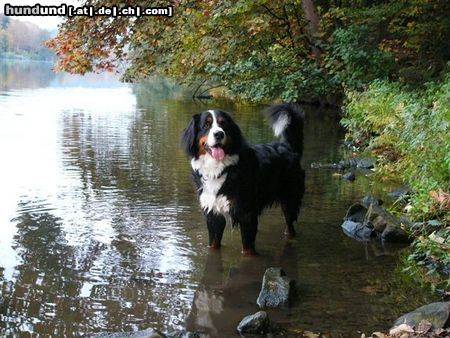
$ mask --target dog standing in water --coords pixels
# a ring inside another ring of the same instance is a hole
[[[303,112],[297,104],[282,104],[269,107],[266,112],[278,141],[272,143],[250,146],[246,141],[240,129],[227,112],[219,110],[209,110],[193,116],[188,126],[183,132],[182,139],[183,148],[190,158],[194,181],[198,189],[199,201],[206,218],[209,235],[209,245],[213,248],[219,249],[226,222],[226,216],[230,217],[233,226],[239,225],[242,239],[242,254],[247,255],[256,254],[255,243],[259,216],[264,209],[275,204],[280,204],[286,221],[286,236],[295,236],[294,224],[297,220],[304,191],[305,174],[300,164],[303,147]]]

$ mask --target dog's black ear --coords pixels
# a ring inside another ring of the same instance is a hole
[[[181,140],[183,150],[190,156],[193,157],[196,155],[196,146],[195,142],[200,118],[200,114],[196,114],[194,115],[193,115],[191,120],[189,124],[185,130],[183,132]]]

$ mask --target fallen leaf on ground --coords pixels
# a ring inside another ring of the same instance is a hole
[[[430,191],[429,194],[430,197],[439,204],[441,209],[446,209],[450,207],[450,194],[445,192],[441,189],[438,192],[434,191]]]

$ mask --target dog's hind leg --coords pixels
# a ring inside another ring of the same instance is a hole
[[[219,249],[221,245],[222,235],[223,237],[224,229],[226,224],[226,220],[224,216],[215,214],[211,212],[206,215],[207,220],[207,224],[209,236],[209,247],[215,249]]]
[[[291,238],[295,236],[296,232],[294,228],[294,225],[297,221],[300,210],[302,199],[304,194],[305,174],[303,170],[300,166],[296,166],[293,170],[294,174],[291,179],[290,184],[285,185],[286,189],[284,191],[283,196],[280,202],[285,219],[286,223],[286,227],[285,232],[286,237]]]
[[[285,234],[288,238],[291,238],[295,236],[296,232],[294,228],[294,224],[297,220],[299,211],[299,204],[294,201],[290,201],[292,202],[286,202],[281,204],[282,209],[285,219],[286,223]]]
[[[242,244],[242,252],[241,250],[242,255],[247,256],[256,255],[257,253],[255,249],[255,241],[257,232],[257,228],[258,224],[257,216],[253,216],[247,217],[244,221],[240,222],[240,228]]]

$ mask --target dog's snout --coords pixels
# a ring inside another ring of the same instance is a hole
[[[224,139],[225,135],[226,134],[222,131],[216,131],[215,133],[214,131],[214,136],[216,140],[220,141],[220,140]]]

